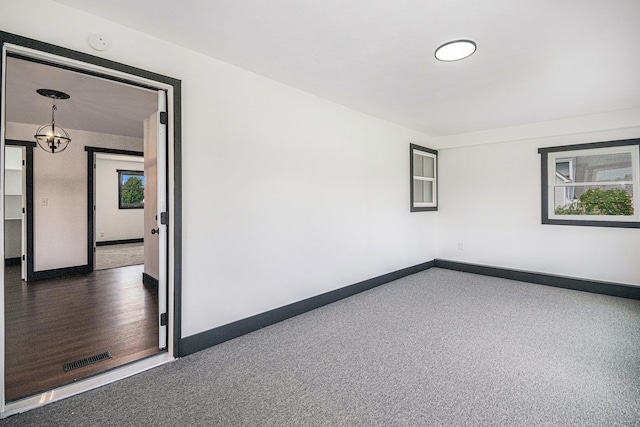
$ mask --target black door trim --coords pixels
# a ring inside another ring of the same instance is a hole
[[[173,304],[173,337],[174,355],[180,354],[180,348],[182,339],[181,330],[182,284],[182,160],[181,147],[182,143],[181,134],[181,81],[177,79],[95,56],[36,40],[5,32],[0,30],[0,45],[11,44],[59,56],[121,72],[167,85],[172,87],[173,102],[170,107],[172,120],[168,124],[168,131],[172,133],[173,139],[173,186],[174,190],[173,199],[174,203],[168,207],[173,219],[173,264],[174,268],[173,281],[174,285]],[[99,74],[100,77],[111,80],[123,82],[123,80],[107,74]],[[137,86],[141,86],[139,83],[124,81]],[[0,77],[4,72],[0,64]],[[87,70],[74,70],[85,73]],[[6,129],[0,129],[4,133]],[[152,89],[163,89],[158,87]],[[1,110],[0,114],[5,114]]]

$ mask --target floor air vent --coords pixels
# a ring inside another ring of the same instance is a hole
[[[103,353],[85,358],[71,362],[65,363],[63,367],[64,372],[83,367],[100,361],[108,359],[112,357],[109,351]]]

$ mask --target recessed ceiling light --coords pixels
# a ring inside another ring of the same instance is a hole
[[[435,56],[438,60],[447,62],[460,60],[470,56],[476,51],[476,43],[470,40],[456,40],[445,43],[437,48],[435,52]]]

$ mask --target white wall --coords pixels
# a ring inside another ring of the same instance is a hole
[[[183,195],[183,336],[187,336],[340,287],[433,259],[435,255],[436,213],[409,213],[409,142],[429,146],[426,136],[354,111],[246,71],[47,0],[30,1],[7,0],[0,7],[0,27],[7,31],[182,79]],[[32,24],[33,9],[41,15],[74,23],[52,31]],[[88,35],[100,32],[110,37],[114,46],[103,52],[94,52],[87,44]]]
[[[131,239],[142,239],[144,234],[144,209],[119,209],[119,191],[118,170],[144,171],[143,157],[129,156],[129,160],[124,160],[122,156],[117,157],[121,160],[110,158],[103,158],[98,153],[96,161],[96,187],[95,191],[96,203],[96,242]]]
[[[437,257],[443,259],[640,286],[640,229],[545,225],[541,225],[541,168],[538,148],[544,147],[633,138],[640,138],[640,111],[636,110],[592,116],[439,139],[433,143],[440,147],[439,166],[440,187]],[[462,243],[463,250],[458,250],[458,243]],[[483,141],[482,145],[474,145],[478,140]],[[492,140],[502,141],[497,143],[488,143]],[[448,150],[445,146],[458,146]]]
[[[52,154],[35,147],[34,155],[34,270],[38,271],[83,265],[87,264],[87,155],[84,146],[105,147],[142,151],[142,139],[67,129],[72,139],[68,147],[63,153]],[[38,124],[7,123],[6,138],[11,139],[31,141]]]

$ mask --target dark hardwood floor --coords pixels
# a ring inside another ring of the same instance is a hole
[[[97,271],[85,276],[25,283],[20,280],[20,266],[5,266],[5,303],[6,335],[5,384],[7,401],[11,401],[84,378],[139,359],[158,353],[158,323],[157,290],[146,288],[142,283],[142,265]],[[66,372],[63,371],[63,364],[106,352],[111,352],[112,358]]]

